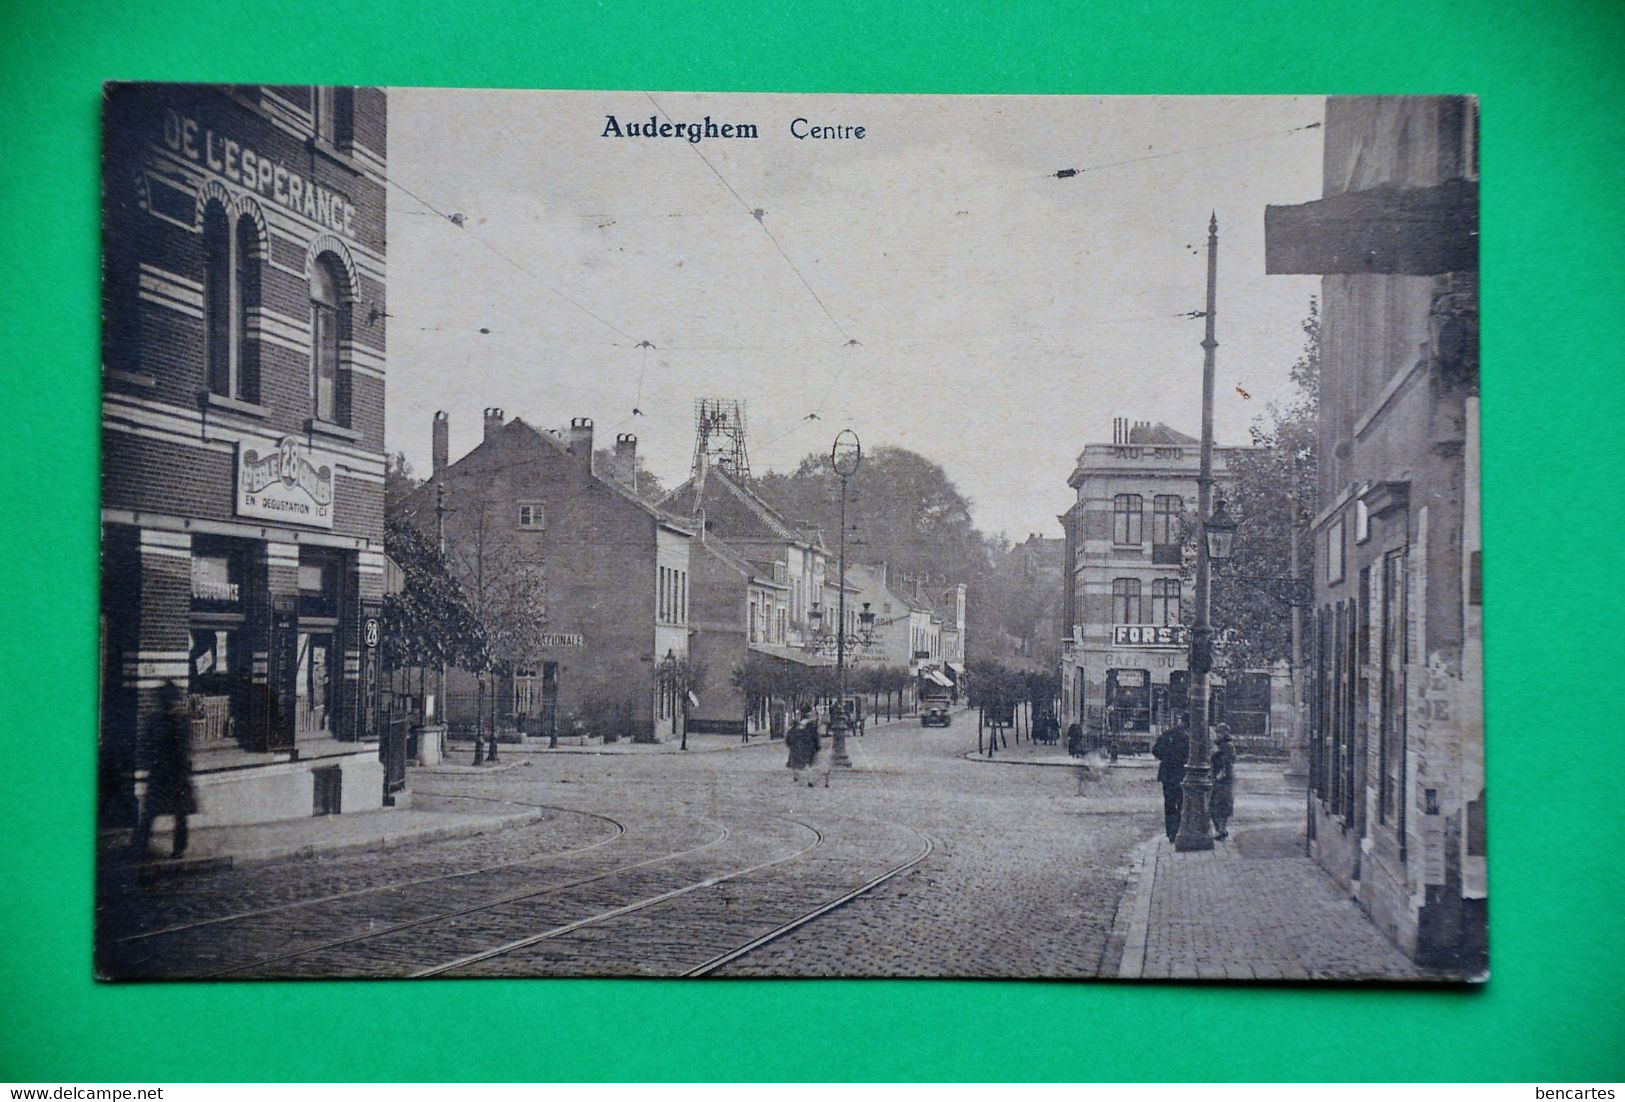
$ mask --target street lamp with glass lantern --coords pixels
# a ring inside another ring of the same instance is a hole
[[[835,438],[831,452],[831,466],[840,480],[839,538],[838,545],[838,604],[836,625],[838,705],[831,718],[831,765],[844,768],[852,766],[846,747],[847,730],[845,660],[846,637],[845,624],[845,524],[848,479],[858,470],[862,460],[861,442],[851,429],[844,429]]]
[[[1208,557],[1213,566],[1222,566],[1231,558],[1238,527],[1237,521],[1229,514],[1224,498],[1219,495],[1212,515],[1208,517],[1203,526],[1204,537],[1207,543]]]

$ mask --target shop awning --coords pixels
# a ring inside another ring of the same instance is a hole
[[[774,644],[751,644],[749,650],[777,659],[799,665],[811,667],[827,667],[835,665],[835,660],[831,657],[815,652],[811,652],[798,648]]]
[[[941,672],[935,669],[925,671],[923,676],[927,679],[943,687],[952,688],[955,683],[947,677]]]

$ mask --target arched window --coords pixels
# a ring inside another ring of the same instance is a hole
[[[205,364],[208,387],[213,393],[233,397],[234,352],[233,321],[235,311],[233,299],[234,269],[233,259],[234,243],[228,216],[221,204],[211,202],[205,209],[203,221]]]
[[[251,218],[242,215],[237,221],[234,244],[234,290],[235,302],[231,337],[234,351],[234,369],[231,396],[243,401],[257,402],[259,398],[259,362],[257,342],[250,339],[250,318],[261,302],[261,258],[257,227]]]
[[[258,381],[257,356],[249,338],[249,315],[259,302],[260,286],[258,233],[254,222],[244,215],[233,222],[222,205],[213,201],[207,205],[203,218],[205,366],[208,389],[213,393],[240,401],[257,402]]]
[[[341,424],[339,396],[339,353],[341,334],[345,327],[347,306],[341,291],[342,274],[332,254],[323,254],[312,263],[309,284],[311,311],[311,361],[313,412],[316,419]]]

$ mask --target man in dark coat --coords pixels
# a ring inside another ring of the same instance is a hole
[[[149,720],[146,754],[147,784],[131,843],[132,855],[137,859],[145,859],[155,816],[171,814],[174,820],[172,858],[181,858],[188,844],[188,816],[197,810],[191,776],[191,724],[185,694],[178,683],[172,680],[160,687],[158,695],[159,709]]]
[[[1163,787],[1166,834],[1170,841],[1174,840],[1179,828],[1182,804],[1182,786],[1189,749],[1189,736],[1182,716],[1158,737],[1152,749],[1153,756],[1159,761],[1158,780]]]
[[[803,773],[812,767],[820,749],[818,722],[810,704],[802,703],[800,710],[800,718],[786,734],[788,754],[787,766],[792,770],[793,784],[801,783]],[[811,786],[813,782],[809,780],[807,785]]]
[[[1215,831],[1216,841],[1228,838],[1227,824],[1234,811],[1234,792],[1236,753],[1230,727],[1223,722],[1216,725],[1217,743],[1211,757],[1212,789],[1210,800],[1210,815]]]

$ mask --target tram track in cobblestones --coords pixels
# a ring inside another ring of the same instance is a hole
[[[717,821],[692,815],[683,818],[709,831],[693,845],[663,846],[660,852],[581,875],[549,878],[547,882],[491,897],[489,883],[483,898],[457,900],[458,895],[480,889],[456,882],[481,873],[500,882],[577,858],[629,834],[626,825],[610,819],[618,828],[610,839],[551,854],[498,863],[445,875],[388,883],[260,910],[252,913],[216,916],[166,930],[167,938],[147,937],[147,951],[135,957],[125,956],[112,967],[127,979],[151,973],[158,961],[184,959],[190,966],[161,970],[164,975],[193,978],[237,978],[260,972],[263,979],[275,976],[373,974],[352,969],[346,961],[328,965],[330,971],[307,972],[302,962],[312,959],[331,960],[335,953],[419,929],[454,926],[468,917],[550,896],[563,895],[667,862],[690,860],[729,840],[729,827]],[[316,934],[318,940],[285,948],[293,931]],[[259,943],[266,951],[244,961],[241,950]],[[392,919],[379,926],[377,905],[393,910]],[[402,975],[413,962],[409,961],[378,974]],[[265,972],[280,965],[293,965],[288,971]],[[368,895],[388,901],[371,907]],[[397,919],[401,910],[421,912]],[[412,888],[423,895],[405,895]]]
[[[202,978],[222,978],[358,945],[362,943],[429,926],[454,922],[459,919],[606,881],[612,878],[665,862],[689,857],[711,849],[727,841],[731,833],[725,824],[711,823],[719,828],[715,835],[699,845],[656,855],[587,876],[550,883],[542,887],[483,900],[469,905],[375,928],[295,949],[275,956],[265,957],[206,974]]]
[[[641,911],[690,894],[797,860],[825,844],[825,834],[817,828],[799,820],[784,818],[812,833],[812,842],[786,856],[778,857],[740,869],[718,874],[537,933],[524,937],[494,948],[471,954],[413,973],[411,978],[429,978],[447,974],[455,970],[492,960],[586,928]]]
[[[854,819],[845,825],[862,825],[848,840],[832,840],[831,832],[801,823],[818,834],[816,840],[794,853],[662,892],[418,972],[415,976],[628,975],[659,977],[699,977],[711,974],[921,865],[935,849],[930,837],[902,823]],[[853,860],[872,865],[877,858],[863,850],[892,831],[905,832],[915,843],[905,860],[885,856],[883,869],[851,888]],[[784,876],[796,863],[810,858],[816,864],[793,877]],[[605,957],[604,946],[614,945],[613,955]],[[683,933],[679,942],[671,937],[674,929]],[[808,907],[809,896],[824,901]]]
[[[400,881],[396,881],[296,900],[270,906],[235,912],[128,934],[110,940],[109,944],[120,945],[215,926],[368,895],[399,891],[408,888],[472,877],[501,870],[576,857],[610,844],[626,835],[626,825],[606,815],[553,805],[514,800],[444,793],[422,792],[424,796],[478,801],[569,813],[610,824],[612,834],[589,844],[550,853],[483,865],[475,868]]]
[[[683,977],[701,977],[709,975],[754,951],[776,940],[869,892],[883,884],[910,871],[928,858],[935,848],[933,840],[926,834],[907,828],[919,836],[922,843],[921,849],[908,860],[886,871],[844,894],[782,924],[739,947],[717,955],[683,973]]]

